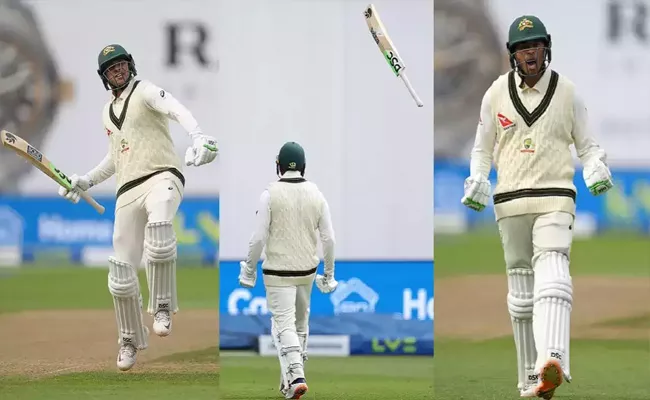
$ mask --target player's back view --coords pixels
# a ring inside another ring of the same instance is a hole
[[[276,171],[281,179],[270,184],[262,194],[257,214],[258,226],[250,242],[247,260],[241,262],[239,281],[243,287],[254,287],[257,273],[256,266],[264,248],[266,256],[262,268],[268,308],[272,315],[272,336],[277,349],[281,370],[280,392],[288,399],[298,399],[307,392],[304,368],[307,351],[309,313],[311,292],[314,281],[321,292],[330,294],[338,285],[334,278],[334,237],[328,203],[316,185],[304,178],[306,164],[304,149],[296,142],[288,142],[281,148],[276,161]],[[319,236],[322,243],[325,272],[323,276],[316,275],[319,262],[318,241]]]

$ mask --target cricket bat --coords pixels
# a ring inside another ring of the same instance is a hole
[[[66,189],[71,190],[71,179],[61,171],[47,158],[38,150],[23,139],[16,135],[5,130],[0,131],[0,139],[5,147],[10,148],[20,156],[27,160],[46,175]],[[96,210],[100,214],[104,214],[105,208],[98,203],[88,194],[84,191],[80,191],[80,196]]]
[[[419,97],[412,86],[405,72],[406,66],[403,60],[399,55],[396,48],[392,42],[373,4],[369,4],[364,13],[367,25],[374,40],[387,61],[394,74],[403,81],[416,103],[418,107],[423,107],[423,104]]]

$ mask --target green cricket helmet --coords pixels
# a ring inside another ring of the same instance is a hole
[[[134,61],[132,55],[128,53],[124,47],[118,44],[112,44],[103,48],[98,57],[98,69],[97,71],[104,85],[107,90],[114,90],[126,86],[137,73]],[[107,79],[106,74],[107,69],[119,61],[125,61],[128,63],[130,75],[122,86],[118,87],[113,87]]]
[[[514,49],[516,45],[527,42],[541,41],[545,43],[544,54],[545,61],[544,65],[540,68],[538,73],[542,73],[547,68],[551,61],[551,44],[552,46],[551,36],[547,31],[546,27],[538,17],[531,15],[524,15],[514,20],[509,29],[508,40],[506,46],[509,54],[510,64],[512,68],[516,70],[521,75],[525,75],[517,62]]]
[[[299,171],[303,177],[304,175],[306,165],[305,158],[305,153],[302,146],[295,142],[286,142],[281,148],[276,159],[276,172],[281,175],[288,171]]]

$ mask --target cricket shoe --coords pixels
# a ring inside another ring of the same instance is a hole
[[[117,367],[122,371],[126,371],[130,369],[135,365],[137,357],[137,349],[131,344],[127,344],[121,346],[118,353],[117,360]]]
[[[285,395],[285,399],[300,399],[303,395],[307,393],[308,387],[304,378],[299,378],[294,380],[284,393]]]
[[[172,323],[170,312],[167,310],[160,310],[155,313],[154,318],[153,329],[157,336],[163,337],[167,336],[171,333]]]
[[[522,385],[518,386],[518,387],[520,391],[520,397],[525,398],[535,398],[537,397],[536,390],[538,384],[538,380],[534,380],[536,381],[530,381],[524,385]]]
[[[520,392],[520,397],[523,398],[538,398],[537,389],[537,385],[532,385],[534,386],[527,386],[523,388]],[[553,389],[552,393],[548,393],[546,394],[551,396],[547,398],[552,398],[553,393],[554,395],[554,391]]]
[[[540,381],[535,390],[537,397],[547,400],[551,400],[554,395],[555,391],[563,382],[563,378],[564,374],[560,362],[555,359],[550,359],[543,366],[540,373]]]

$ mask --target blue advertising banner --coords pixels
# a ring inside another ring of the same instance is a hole
[[[574,183],[578,190],[577,201],[577,211],[583,216],[594,222],[597,231],[604,231],[614,229],[626,229],[650,234],[650,169],[633,169],[613,168],[612,173],[615,185],[606,195],[594,196],[590,194],[583,181],[581,168],[577,168]],[[466,162],[436,161],[434,167],[434,211],[437,219],[443,216],[456,216],[470,226],[488,222],[494,222],[493,204],[489,204],[483,212],[479,213],[470,210],[459,203],[463,195],[463,184],[469,173],[469,168]],[[496,182],[496,172],[492,170],[490,177],[493,187]]]
[[[337,261],[335,274],[339,285],[332,294],[321,294],[314,286],[310,307],[310,335],[345,335],[349,337],[351,355],[433,355],[434,283],[434,261]],[[258,266],[258,279],[256,287],[251,290],[238,286],[239,261],[220,261],[220,348],[224,350],[256,350],[259,335],[270,335],[271,319],[267,306],[261,272],[261,265]]]
[[[73,204],[59,197],[22,197],[0,196],[0,246],[13,246],[20,247],[25,261],[32,259],[40,252],[62,251],[68,254],[72,261],[79,262],[82,251],[86,248],[112,248],[112,242],[115,202],[113,197],[96,197],[97,201],[106,207],[106,211],[102,216],[82,201],[78,204]],[[178,243],[179,257],[187,256],[200,257],[206,264],[214,264],[218,258],[219,238],[219,199],[215,197],[186,197],[181,204],[174,222]]]
[[[320,293],[314,288],[310,310],[312,316],[334,316],[346,314],[362,313],[390,315],[394,318],[406,320],[433,321],[434,295],[433,289],[434,275],[433,261],[339,261],[336,265],[335,275],[339,285],[333,293],[326,295]],[[258,267],[258,281],[256,287],[252,289],[243,288],[238,285],[239,261],[220,261],[220,312],[224,315],[268,315],[262,276],[261,266]],[[318,270],[322,271],[322,263]]]

